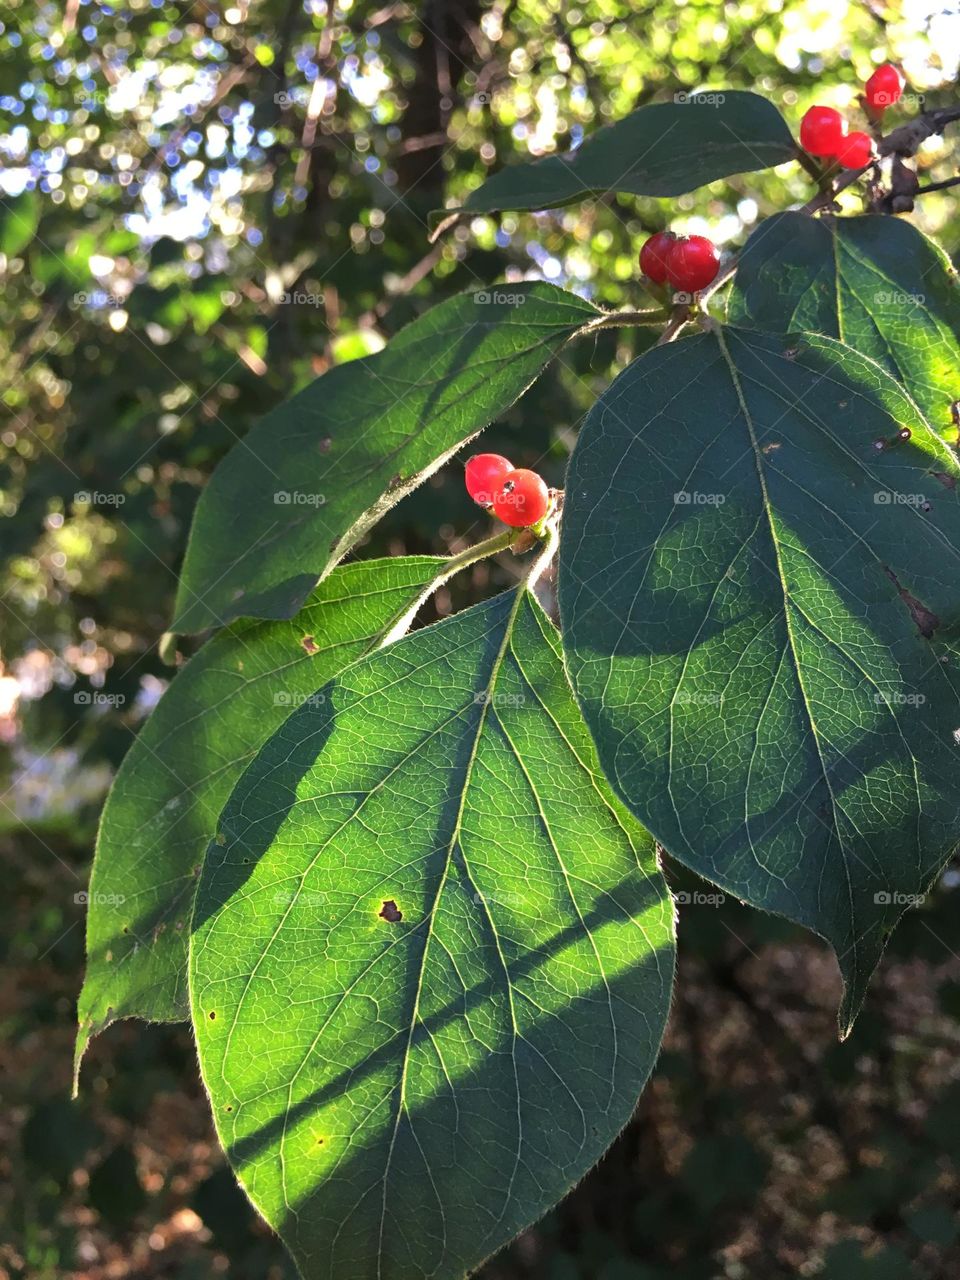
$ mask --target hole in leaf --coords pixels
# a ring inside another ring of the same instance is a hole
[[[379,917],[390,923],[396,923],[401,921],[403,917],[402,911],[399,910],[395,901],[391,899],[383,902]]]
[[[301,645],[305,653],[311,656],[319,651],[319,647],[313,635],[305,635],[301,641]]]

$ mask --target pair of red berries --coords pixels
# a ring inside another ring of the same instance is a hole
[[[801,123],[800,140],[804,149],[812,155],[832,159],[848,170],[863,168],[875,158],[873,141],[868,134],[860,131],[848,132],[847,121],[833,108],[815,105],[806,112]],[[873,73],[865,84],[863,99],[873,119],[878,120],[887,107],[897,102],[902,95],[905,82],[901,71],[891,64],[884,64]]]
[[[535,525],[546,515],[550,505],[549,489],[543,479],[534,471],[513,466],[509,460],[501,455],[487,453],[470,456],[465,465],[465,484],[470,497],[481,506],[492,509],[494,514],[507,525],[520,528]]]
[[[706,237],[694,235],[679,237],[668,231],[654,233],[642,246],[639,259],[641,271],[648,279],[659,285],[669,282],[674,289],[688,293],[695,293],[712,283],[718,273],[720,256],[717,247]]]

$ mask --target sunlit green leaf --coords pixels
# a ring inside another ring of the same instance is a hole
[[[629,1117],[657,1052],[669,1000],[673,966],[672,909],[651,840],[609,792],[565,677],[553,628],[523,587],[412,635],[346,670],[269,740],[233,792],[204,865],[191,950],[193,1015],[203,1071],[219,1132],[234,1168],[257,1207],[285,1239],[307,1280],[458,1279],[556,1201],[596,1161]]]
[[[735,278],[729,305],[731,320],[773,332],[813,331],[837,338],[880,363],[901,382],[939,433],[955,433],[950,404],[960,396],[960,295],[955,271],[943,251],[908,222],[885,215],[833,218],[786,212],[765,220],[746,243]]]
[[[356,563],[339,568],[316,591],[309,604],[291,621],[263,623],[237,622],[212,639],[178,674],[124,759],[103,812],[89,894],[87,976],[79,1001],[78,1058],[90,1037],[117,1018],[137,1016],[160,1021],[187,1017],[187,940],[199,869],[223,805],[244,768],[284,719],[344,665],[368,652],[446,563],[434,557],[412,557]]]

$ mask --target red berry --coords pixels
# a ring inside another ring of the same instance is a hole
[[[502,485],[506,477],[513,469],[513,464],[504,456],[491,453],[472,455],[465,464],[465,484],[470,497],[481,506],[488,507],[493,503],[495,493]]]
[[[639,264],[643,275],[657,284],[664,284],[667,278],[666,259],[670,249],[676,240],[676,236],[668,231],[662,231],[650,236],[642,246],[639,257]]]
[[[842,167],[850,169],[860,169],[869,163],[874,157],[873,140],[865,133],[856,131],[849,134],[843,141],[836,154],[835,158]]]
[[[905,79],[900,69],[892,64],[886,63],[877,68],[866,82],[864,96],[868,104],[875,109],[882,110],[898,101],[902,95],[905,83]]]
[[[667,255],[666,266],[668,279],[675,289],[685,292],[692,293],[704,288],[714,280],[718,272],[720,255],[715,245],[706,237],[694,235],[676,239]]]
[[[832,108],[821,106],[812,106],[805,114],[802,120],[800,130],[800,141],[803,149],[815,156],[832,156],[836,154],[847,131],[847,124],[839,112]]]
[[[549,491],[545,482],[537,473],[527,469],[516,469],[510,471],[493,499],[494,514],[507,524],[514,527],[527,527],[538,523],[547,512],[549,505]]]

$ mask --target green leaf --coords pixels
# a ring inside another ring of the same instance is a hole
[[[230,798],[202,874],[191,954],[193,1014],[202,1067],[222,1142],[253,1203],[284,1238],[307,1280],[461,1278],[564,1194],[597,1160],[629,1117],[655,1058],[668,1008],[673,968],[672,906],[649,837],[609,793],[563,672],[555,631],[524,587],[414,634],[346,670],[325,689],[326,702],[299,710],[263,749]]]
[[[37,191],[26,191],[21,195],[0,201],[0,253],[9,259],[20,255],[33,239],[38,228],[41,214],[41,198]]]
[[[504,167],[471,193],[462,208],[472,213],[555,208],[593,195],[617,192],[656,197],[676,196],[728,176],[765,169],[795,159],[798,150],[784,119],[771,103],[755,93],[725,90],[718,94],[680,95],[684,100],[643,106],[617,122],[595,131],[576,151]]]
[[[881,367],[829,338],[782,339],[731,328],[661,347],[641,357],[614,382],[589,415],[572,459],[565,506],[559,592],[569,670],[608,776],[635,813],[676,858],[738,897],[812,928],[830,941],[837,952],[846,987],[840,1026],[849,1029],[890,930],[915,895],[923,894],[957,842],[960,825],[960,698],[951,678],[950,643],[960,622],[960,517],[957,460]],[[874,442],[892,437],[905,426],[911,439],[878,451]]]
[[[124,758],[102,815],[90,888],[87,927],[88,967],[79,1002],[78,1063],[91,1037],[117,1018],[137,1016],[156,1021],[188,1018],[187,973],[188,934],[199,869],[223,805],[246,765],[291,712],[345,665],[366,653],[448,563],[431,556],[359,562],[341,567],[324,582],[296,619],[280,622],[236,622],[205,645],[178,674]]]
[[[811,331],[837,338],[880,363],[901,382],[936,431],[956,439],[950,404],[960,396],[960,298],[955,271],[943,251],[909,223],[887,215],[835,218],[788,212],[766,219],[751,236],[744,248],[730,297],[729,312],[732,322],[775,332]]]
[[[548,283],[503,285],[449,299],[410,324],[379,353],[336,367],[268,415],[219,465],[198,504],[181,578],[172,630],[192,633],[239,616],[285,618],[296,612],[306,595],[387,510],[446,461],[451,454],[508,408],[539,374],[565,341],[600,313],[589,303]]]

